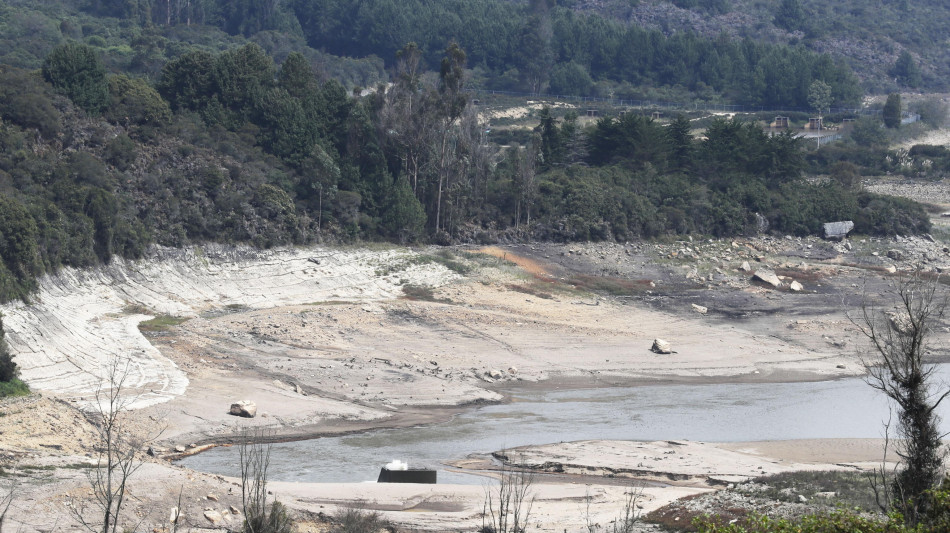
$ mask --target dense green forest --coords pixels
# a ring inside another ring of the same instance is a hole
[[[764,42],[802,45],[811,50],[830,53],[843,60],[855,70],[866,90],[878,93],[920,88],[930,91],[945,92],[950,78],[950,50],[946,45],[946,21],[950,19],[950,3],[933,0],[839,0],[832,2],[821,0],[639,0],[564,0],[557,3],[585,12],[591,12],[666,33],[689,30],[711,38],[723,34]]]
[[[469,91],[474,83],[543,91],[578,81],[634,91],[653,85],[709,92],[722,101],[758,101],[801,105],[811,82],[823,80],[842,103],[861,96],[850,69],[807,49],[693,34],[646,31],[595,15],[576,14],[561,6],[490,1],[427,3],[297,1],[291,3],[117,0],[0,5],[0,36],[4,41],[0,86],[0,298],[28,297],[39,275],[65,266],[86,267],[121,257],[140,258],[151,244],[177,246],[210,241],[270,246],[331,240],[383,239],[398,242],[496,241],[500,239],[617,240],[687,234],[727,236],[773,231],[803,235],[817,232],[826,220],[852,219],[864,234],[905,234],[927,231],[930,223],[921,205],[860,190],[861,172],[945,173],[950,157],[924,148],[898,158],[889,157],[884,130],[876,119],[859,120],[855,140],[810,152],[791,134],[768,136],[756,122],[679,116],[662,122],[634,112],[605,116],[588,125],[573,113],[541,108],[533,130],[496,130],[486,125]]]
[[[417,42],[424,63],[436,69],[447,42],[456,41],[466,50],[472,86],[540,93],[640,98],[648,88],[662,89],[659,94],[758,105],[807,108],[807,86],[813,79],[821,79],[832,85],[835,107],[857,106],[862,93],[851,70],[829,55],[816,53],[801,45],[781,46],[725,36],[702,37],[692,32],[662,33],[594,14],[583,14],[545,0],[533,0],[528,4],[499,0],[447,0],[440,2],[377,0],[296,0],[289,2],[198,0],[189,1],[135,0],[64,0],[39,5],[8,3],[0,7],[1,62],[23,68],[36,68],[54,46],[71,39],[82,40],[102,53],[108,69],[155,77],[163,63],[196,48],[215,53],[235,44],[241,36],[253,40],[280,62],[292,51],[301,52],[321,72],[347,84],[370,85],[385,78],[381,62],[393,67],[396,52],[409,42]]]

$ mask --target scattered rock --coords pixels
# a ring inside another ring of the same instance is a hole
[[[798,495],[798,500],[799,498],[800,503],[807,503],[808,501],[808,499],[803,495]]]
[[[797,281],[793,281],[790,283],[789,288],[790,290],[796,292],[803,290],[803,286]]]
[[[204,512],[204,516],[210,523],[216,527],[221,526],[225,523],[225,519],[220,512],[212,510],[208,510]]]
[[[835,366],[837,367],[835,368],[840,369],[844,369],[847,367],[843,364],[839,364]]]
[[[212,494],[209,493],[206,497],[207,500],[214,501],[218,501],[218,497],[216,495]]]
[[[651,349],[654,353],[661,354],[671,354],[672,352],[670,343],[664,340],[658,338],[653,341]]]
[[[781,286],[781,282],[778,278],[775,273],[769,270],[763,270],[756,270],[753,275],[753,279],[766,283],[774,287],[778,287]]]
[[[899,250],[895,249],[891,249],[886,252],[886,256],[891,259],[897,261],[901,261],[904,257],[903,252]]]
[[[701,314],[707,314],[708,309],[704,306],[702,306],[695,304],[691,304],[691,306],[692,310]]]
[[[844,239],[847,235],[854,227],[853,221],[839,221],[837,222],[830,222],[823,225],[826,239]]]
[[[740,271],[747,272],[751,271],[751,267],[748,261],[743,261],[739,268],[738,268]]]
[[[493,378],[491,379],[497,380],[501,379],[505,376],[504,375],[502,371],[496,369],[492,369],[487,372],[488,377]]]
[[[187,450],[186,449],[183,445],[178,445],[174,447],[174,451],[178,453],[183,453]]]
[[[229,414],[242,417],[249,418],[255,417],[257,412],[257,407],[254,402],[247,400],[243,400],[231,404]]]
[[[886,273],[887,272],[893,274],[897,272],[897,268],[893,265],[890,265],[885,268]]]

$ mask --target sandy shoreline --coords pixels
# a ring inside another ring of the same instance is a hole
[[[751,284],[738,259],[761,254],[750,247],[733,247],[734,260],[721,261],[719,286],[706,286],[710,299],[733,297],[743,309],[762,305],[795,309],[787,314],[755,314],[747,321],[728,319],[733,310],[698,312],[688,304],[701,294],[687,288],[684,301],[664,308],[649,304],[655,291],[685,283],[631,248],[619,245],[598,250],[598,261],[618,271],[644,269],[640,277],[655,280],[632,294],[640,303],[595,295],[573,286],[562,267],[549,269],[541,259],[568,249],[556,247],[518,265],[503,260],[465,256],[474,270],[463,276],[410,250],[365,251],[320,249],[269,252],[255,258],[223,253],[168,258],[149,267],[116,265],[93,274],[68,273],[46,281],[36,304],[4,306],[12,347],[20,352],[24,377],[46,392],[21,418],[5,407],[0,447],[8,462],[87,461],[94,435],[70,406],[87,405],[104,358],[142,345],[136,357],[163,362],[128,390],[147,398],[135,413],[139,424],[166,428],[153,448],[170,457],[211,444],[230,443],[245,430],[264,430],[274,441],[433,423],[480,403],[502,402],[509,390],[598,388],[636,385],[816,381],[861,374],[855,332],[841,310],[821,307],[838,290],[849,291],[858,273],[832,276],[819,266],[800,267],[807,289],[801,295]],[[643,511],[653,510],[679,497],[708,491],[734,480],[793,469],[871,468],[880,461],[880,440],[826,440],[726,444],[591,441],[527,447],[524,451],[538,464],[549,464],[538,485],[537,529],[548,532],[585,526],[580,507],[591,507],[598,523],[608,523],[622,507],[625,488],[617,476],[645,479]],[[449,485],[401,487],[367,484],[272,484],[277,495],[292,508],[311,517],[357,502],[380,511],[402,527],[427,530],[470,530],[478,528],[486,488]],[[205,506],[231,515],[235,480],[186,470],[161,461],[149,463],[147,480],[138,481],[139,511],[160,524],[182,485],[191,493],[192,528],[215,528],[203,515]],[[26,493],[32,506],[15,506],[21,519],[39,505],[53,516],[65,517],[64,494],[82,492],[83,478],[60,468],[52,481],[32,477]],[[144,336],[127,325],[149,314],[188,316],[182,324]],[[231,402],[252,399],[258,406],[258,417],[246,419],[227,414]],[[408,284],[432,288],[428,300],[399,299]],[[662,355],[649,350],[654,337],[672,341],[675,353]],[[677,468],[670,468],[670,451],[677,451]],[[67,365],[83,367],[82,373],[63,371]],[[83,357],[73,358],[78,341]]]

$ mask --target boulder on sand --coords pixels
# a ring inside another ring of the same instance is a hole
[[[754,272],[753,279],[766,283],[774,287],[779,287],[781,284],[781,282],[775,273],[769,270],[761,269]]]
[[[670,343],[664,340],[657,338],[653,342],[651,349],[654,353],[663,354],[668,354],[672,353],[672,351]]]
[[[243,400],[231,404],[229,414],[247,418],[252,418],[256,416],[257,408],[256,404],[254,402],[247,400]]]

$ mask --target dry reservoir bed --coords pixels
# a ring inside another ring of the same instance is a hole
[[[661,380],[674,382],[783,381],[827,379],[856,374],[860,368],[853,349],[853,334],[839,310],[810,315],[762,316],[743,322],[702,314],[685,305],[660,307],[592,294],[564,281],[562,266],[546,271],[543,257],[564,252],[555,248],[538,254],[542,271],[527,273],[512,262],[480,254],[436,254],[403,249],[376,250],[318,248],[262,252],[209,247],[187,251],[161,250],[146,262],[115,262],[110,267],[84,272],[66,270],[45,280],[33,303],[3,306],[8,337],[27,382],[47,396],[65,400],[50,411],[58,417],[71,405],[87,407],[111,358],[131,356],[134,370],[126,386],[142,424],[167,425],[158,446],[170,451],[179,446],[227,441],[244,428],[264,428],[276,437],[301,437],[416,424],[444,419],[468,405],[504,401],[500,390],[511,387],[603,387]],[[348,500],[391,501],[380,508],[429,510],[425,513],[386,512],[398,522],[425,529],[476,527],[483,489],[434,487],[432,501],[453,500],[454,504],[413,505],[429,498],[410,488],[276,484],[289,505],[318,512]],[[87,439],[77,446],[70,435],[50,424],[50,433],[3,431],[0,445],[8,455],[37,461],[82,455]],[[137,491],[141,512],[175,493],[182,476],[220,492],[233,488],[233,481],[156,463]],[[873,453],[848,454],[854,444],[810,443],[816,454],[814,462],[794,448],[745,447],[728,452],[793,464],[874,461]],[[567,503],[582,497],[580,488],[561,481],[544,485],[537,518],[542,529],[556,530],[581,518]],[[56,475],[53,481],[36,480],[32,504],[53,511],[64,503],[54,492],[80,490],[82,476]],[[713,473],[742,476],[750,472],[721,447],[689,444],[696,469],[705,477],[716,460],[734,466]],[[794,307],[800,296],[747,283],[717,289]],[[596,470],[606,466],[589,458],[617,457],[615,468],[640,468],[624,463],[611,443],[586,444],[587,455],[576,463]],[[708,490],[707,478],[695,479],[690,487],[649,487],[651,507],[687,493]],[[611,267],[633,271],[654,260],[619,246],[609,249]],[[596,494],[604,516],[615,513],[624,495],[612,482]],[[645,269],[652,291],[674,295],[684,281]],[[259,416],[244,420],[228,415],[229,404],[243,398],[256,402]],[[156,314],[189,319],[172,320],[143,334],[135,324]],[[662,355],[649,351],[654,337],[671,341],[675,353]],[[565,451],[536,448],[533,453],[560,457]],[[832,333],[837,341],[806,334],[807,330]],[[739,280],[748,276],[733,268],[729,274]],[[843,450],[844,459],[824,450]],[[194,526],[210,525],[198,517]]]

